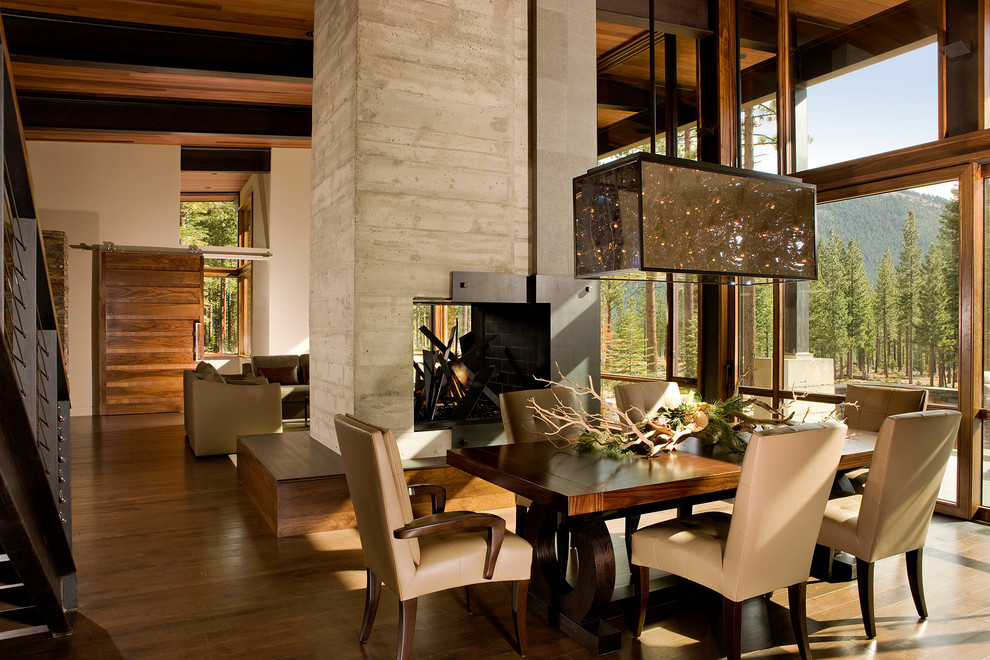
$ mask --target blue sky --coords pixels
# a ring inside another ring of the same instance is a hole
[[[809,150],[809,167],[816,167],[891,150],[937,139],[937,51],[934,43],[904,54],[812,86],[808,88],[808,130],[812,140]]]
[[[937,101],[937,46],[933,43],[864,68],[809,87],[807,106],[808,132],[812,139],[808,152],[808,165],[812,168],[936,140],[938,128]],[[949,197],[952,184],[944,184],[934,188],[929,186],[924,191]]]

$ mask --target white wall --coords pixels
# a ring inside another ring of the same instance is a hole
[[[119,245],[178,246],[178,218],[180,179],[180,151],[178,146],[165,146],[28,142],[28,155],[41,228],[65,231],[70,245],[95,244],[110,241]],[[70,249],[67,266],[69,344],[69,363],[68,374],[73,415],[92,415],[97,407],[93,357],[94,294],[93,289],[94,251]]]

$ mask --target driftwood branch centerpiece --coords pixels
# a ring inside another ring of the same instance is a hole
[[[633,453],[649,457],[674,450],[677,444],[689,437],[695,436],[734,452],[745,451],[749,435],[760,426],[794,425],[793,418],[755,398],[737,394],[723,401],[705,402],[697,399],[693,390],[677,408],[658,408],[647,411],[637,410],[643,419],[635,422],[628,411],[621,410],[596,390],[590,377],[588,387],[583,387],[561,375],[561,382],[544,381],[556,386],[570,389],[581,397],[590,397],[599,403],[601,412],[593,413],[569,405],[559,404],[547,410],[531,399],[529,408],[546,430],[547,438],[558,447],[575,446],[584,449],[624,454]],[[756,408],[769,412],[769,417],[754,417],[751,412]]]

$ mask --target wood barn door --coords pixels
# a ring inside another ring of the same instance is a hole
[[[194,367],[201,352],[199,333],[203,319],[203,256],[196,255],[102,252],[100,256],[100,317],[102,326],[99,340],[100,376],[100,413],[106,415],[136,413],[177,412],[182,410],[182,370]]]

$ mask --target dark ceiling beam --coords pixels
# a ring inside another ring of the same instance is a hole
[[[657,32],[663,32],[685,36],[698,37],[710,34],[708,27],[708,0],[654,0],[655,23]],[[601,21],[635,27],[645,30],[649,30],[649,4],[641,0],[597,0],[597,18]]]
[[[237,136],[256,136],[309,139],[311,135],[311,108],[147,101],[126,99],[88,99],[20,94],[18,98],[25,131],[47,130],[170,133],[195,133]]]
[[[180,171],[241,172],[271,172],[271,149],[248,148],[200,147],[184,146],[181,148],[180,165]]]
[[[647,108],[649,104],[648,84],[645,80],[641,86],[605,77],[598,77],[597,82],[597,90],[598,108],[632,111],[639,111]]]
[[[140,67],[154,71],[191,70],[251,76],[267,76],[312,79],[313,41],[107,21],[57,15],[3,10],[1,14],[9,52],[13,61],[39,61],[71,65],[81,63],[121,67]]]

